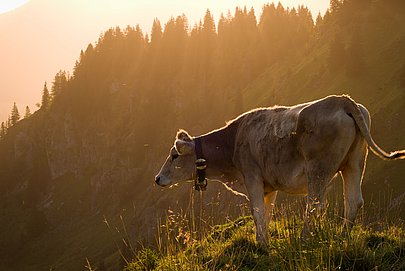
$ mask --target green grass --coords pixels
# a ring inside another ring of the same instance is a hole
[[[405,231],[401,222],[394,225],[387,222],[381,223],[378,230],[359,224],[355,226],[349,235],[342,237],[342,227],[341,218],[334,213],[329,213],[314,223],[314,231],[312,236],[307,238],[301,238],[301,233],[303,222],[299,214],[292,213],[288,210],[280,210],[269,227],[269,247],[260,246],[255,240],[254,225],[252,217],[242,217],[226,224],[213,226],[201,235],[196,229],[191,226],[184,227],[184,223],[176,223],[173,219],[160,227],[158,249],[144,248],[136,253],[134,260],[125,267],[124,271],[141,270],[405,270]],[[190,225],[197,223],[191,221]]]

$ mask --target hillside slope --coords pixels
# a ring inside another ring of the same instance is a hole
[[[207,12],[202,24],[189,30],[185,16],[171,19],[163,28],[156,20],[149,41],[138,27],[123,30],[116,28],[106,31],[95,45],[90,44],[80,55],[72,77],[59,81],[63,73],[55,77],[53,97],[49,107],[44,106],[30,117],[9,128],[6,136],[0,140],[0,240],[3,245],[0,249],[0,268],[11,270],[33,270],[55,268],[59,270],[75,270],[84,267],[87,259],[100,270],[113,270],[123,264],[121,254],[131,253],[128,243],[137,249],[140,243],[154,245],[158,222],[170,208],[173,212],[190,210],[190,200],[198,197],[190,192],[191,185],[184,184],[164,190],[154,186],[153,178],[173,142],[175,132],[183,127],[195,136],[219,127],[227,120],[250,108],[278,104],[289,105],[323,97],[328,94],[347,93],[368,108],[372,116],[372,136],[386,151],[405,147],[405,106],[405,38],[403,2],[392,1],[347,1],[340,8],[329,13],[314,26],[307,9],[287,10],[281,6],[269,5],[258,22],[251,10],[237,9],[233,17],[221,19],[216,33],[211,14]],[[405,168],[402,161],[387,163],[370,155],[364,183],[367,210],[374,210],[377,215],[383,206],[385,212],[375,216],[374,222],[395,213],[395,218],[405,218],[403,203],[404,193],[402,184]],[[243,198],[236,198],[215,182],[209,184],[202,203],[214,223],[218,224],[238,216],[246,203]],[[286,27],[282,32],[270,27],[276,22]]]

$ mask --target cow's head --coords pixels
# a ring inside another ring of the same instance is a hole
[[[196,158],[195,151],[195,145],[193,139],[185,130],[181,130],[177,133],[174,145],[170,150],[170,153],[158,174],[156,175],[155,180],[156,183],[161,186],[166,186],[180,181],[191,180],[193,174],[195,170],[195,162]]]

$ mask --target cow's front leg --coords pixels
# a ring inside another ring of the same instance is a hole
[[[275,204],[276,197],[277,195],[277,191],[271,191],[273,192],[268,192],[264,193],[264,197],[265,213],[265,218],[266,228],[268,228],[269,223],[271,220],[272,215]]]
[[[268,238],[268,233],[267,228],[268,224],[266,222],[265,216],[264,193],[264,184],[262,178],[255,176],[249,176],[245,178],[245,183],[247,191],[249,196],[252,215],[256,226],[256,239],[259,244],[267,245],[269,241]]]

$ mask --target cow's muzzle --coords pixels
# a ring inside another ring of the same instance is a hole
[[[159,185],[160,185],[160,177],[161,176],[157,175],[155,177],[155,183]]]
[[[160,186],[164,187],[170,184],[171,182],[170,180],[163,175],[156,175],[155,178],[155,183],[159,185]]]

